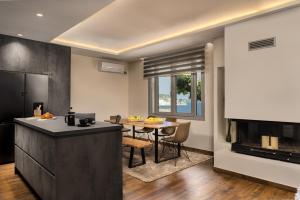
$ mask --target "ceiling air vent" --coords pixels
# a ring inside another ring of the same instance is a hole
[[[257,50],[265,48],[268,48],[275,47],[276,43],[276,38],[274,37],[266,39],[250,42],[248,43],[248,47],[249,51]]]

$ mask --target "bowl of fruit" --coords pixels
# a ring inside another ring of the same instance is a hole
[[[140,122],[144,121],[144,118],[140,116],[129,116],[128,119],[129,122]]]
[[[46,114],[41,115],[41,117],[39,118],[44,119],[54,119],[55,118],[54,115],[48,112],[44,113]]]
[[[164,123],[164,119],[162,118],[154,117],[150,117],[146,119],[145,118],[144,123],[151,124],[160,124]]]

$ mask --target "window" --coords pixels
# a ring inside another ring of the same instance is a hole
[[[149,79],[149,115],[155,115],[165,117],[176,117],[194,119],[204,119],[204,82],[205,60],[205,45],[198,45],[191,48],[152,57],[144,58],[144,78]]]
[[[203,73],[199,72],[197,73],[196,90],[196,116],[200,116],[200,117],[204,115],[204,102],[201,100],[204,100],[203,95],[204,97],[204,92],[203,88],[204,84],[203,79]]]
[[[186,118],[195,119],[204,119],[204,72],[197,72],[195,73],[185,73],[176,75],[172,75],[156,77],[149,79],[149,115],[156,115],[164,117],[170,116]]]
[[[165,77],[159,77],[158,80],[158,107],[159,112],[171,112],[171,77],[169,76]]]

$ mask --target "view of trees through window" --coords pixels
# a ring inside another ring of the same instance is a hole
[[[192,83],[192,75],[190,74],[184,74],[180,75],[177,75],[176,78],[176,112],[179,113],[191,113],[192,111],[192,103],[191,99],[192,89],[191,85]]]

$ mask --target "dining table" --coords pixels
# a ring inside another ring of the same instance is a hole
[[[170,127],[178,127],[179,123],[175,122],[172,122],[164,121],[161,123],[148,123],[144,121],[134,121],[126,119],[121,119],[119,123],[120,124],[130,126],[132,126],[132,137],[135,138],[136,138],[136,134],[135,129],[137,127],[141,127],[154,129],[154,134],[155,138],[154,141],[155,159],[155,163],[159,163],[163,161],[170,160],[168,159],[160,160],[158,147],[159,145],[158,136],[159,138],[159,129]],[[113,123],[116,121],[112,120],[105,120],[103,121]],[[178,146],[178,151],[180,151],[180,146]],[[180,155],[180,153],[177,154]]]

